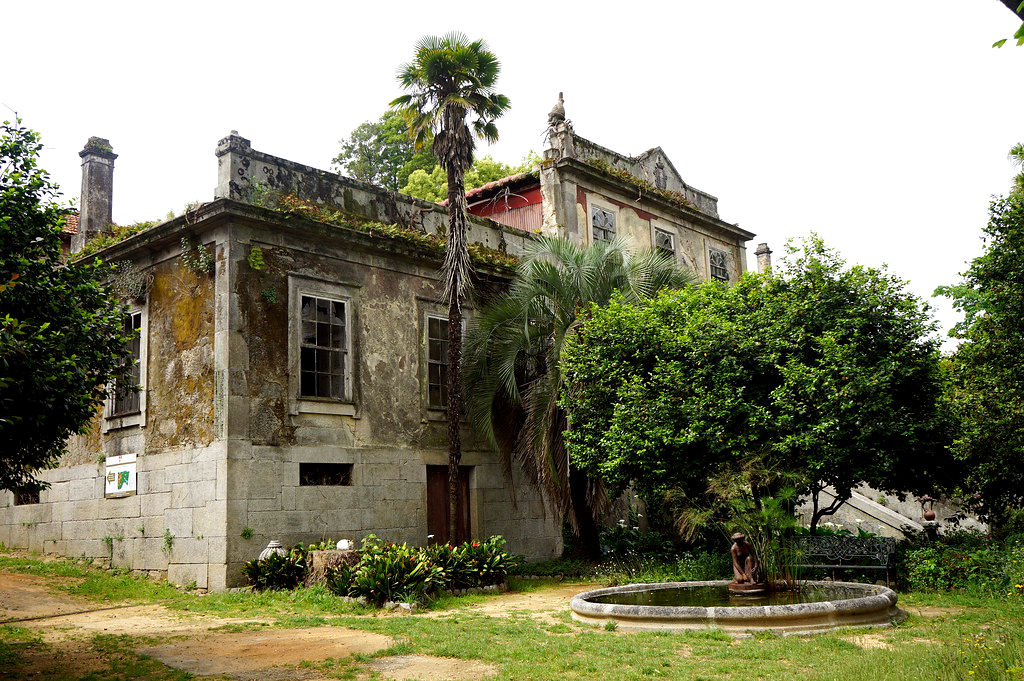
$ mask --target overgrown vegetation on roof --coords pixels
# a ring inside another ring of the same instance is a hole
[[[83,258],[126,239],[131,236],[146,230],[158,224],[159,221],[143,221],[123,226],[112,224],[109,227],[110,232],[97,234],[87,242],[79,252],[72,254],[72,258]]]
[[[446,244],[445,239],[439,235],[429,234],[395,224],[387,224],[370,220],[300,198],[292,194],[262,196],[259,205],[283,213],[300,216],[314,221],[354,230],[373,236],[386,238],[402,242],[423,252],[440,258],[444,256]],[[475,243],[469,243],[469,250],[472,261],[476,264],[510,273],[518,266],[518,259],[514,257]]]
[[[688,199],[680,192],[659,189],[648,181],[638,177],[627,171],[616,167],[600,159],[586,160],[587,164],[602,172],[612,176],[647,193],[656,195],[674,204],[695,210],[699,210],[698,206]]]

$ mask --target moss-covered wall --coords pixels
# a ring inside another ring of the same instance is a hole
[[[149,300],[148,398],[146,452],[153,452],[164,448],[186,445],[206,446],[213,441],[213,393],[214,387],[213,354],[214,307],[213,280],[208,274],[198,274],[182,264],[179,257],[156,265]]]

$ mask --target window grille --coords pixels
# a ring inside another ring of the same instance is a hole
[[[128,375],[116,379],[114,396],[110,416],[117,416],[139,412],[141,393],[139,389],[141,381],[141,331],[142,315],[141,311],[129,313],[123,321],[123,330],[126,335],[130,335],[129,350],[132,362]]]
[[[323,463],[299,463],[299,486],[351,486],[353,464]]]
[[[709,256],[710,266],[710,273],[712,278],[717,280],[726,282],[729,281],[729,275],[727,267],[727,256],[725,252],[714,250],[710,250]]]
[[[447,403],[448,330],[449,324],[446,318],[435,316],[427,316],[427,362],[428,406],[434,408],[445,408]]]
[[[335,300],[303,295],[301,299],[300,388],[300,396],[327,398],[341,400],[346,399],[345,382],[346,364],[348,352],[348,341],[345,302]]]
[[[615,237],[616,232],[615,219],[615,215],[611,212],[596,207],[593,209],[592,220],[593,236],[594,240],[609,240]]]

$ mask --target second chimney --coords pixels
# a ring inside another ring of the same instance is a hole
[[[109,232],[112,221],[112,202],[114,161],[117,157],[107,139],[96,137],[90,137],[80,155],[82,159],[82,181],[78,230],[72,239],[71,252],[78,252],[95,235]]]
[[[767,274],[771,273],[772,268],[771,261],[771,250],[766,243],[760,243],[755,253],[757,259],[758,273]]]

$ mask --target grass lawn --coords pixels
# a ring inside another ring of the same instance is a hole
[[[962,594],[912,593],[900,595],[900,605],[913,614],[895,628],[839,632],[805,637],[758,636],[738,640],[716,631],[685,633],[630,633],[580,626],[569,619],[567,602],[552,601],[554,609],[546,612],[524,609],[498,614],[492,606],[531,591],[539,596],[562,585],[553,580],[535,581],[512,580],[513,594],[442,598],[415,616],[388,616],[340,599],[322,589],[302,589],[292,592],[201,594],[183,592],[169,585],[62,560],[46,561],[26,555],[0,555],[0,572],[36,574],[52,590],[90,599],[99,607],[121,601],[160,605],[187,617],[191,613],[243,618],[256,616],[268,622],[222,626],[221,632],[267,627],[343,627],[388,635],[397,643],[375,655],[306,663],[307,672],[338,678],[376,678],[364,665],[373,657],[414,654],[456,658],[489,664],[497,671],[496,679],[537,680],[560,679],[868,679],[875,680],[1024,678],[1024,602],[1017,596],[998,598]],[[167,642],[133,636],[129,633],[84,636],[79,640],[45,640],[45,624],[27,622],[0,624],[0,677],[16,679],[183,679],[189,676],[132,652],[137,645]],[[105,668],[79,676],[59,675],[68,671],[33,668],[35,661],[68,653],[68,646],[78,646],[76,656],[87,653],[109,661]]]

